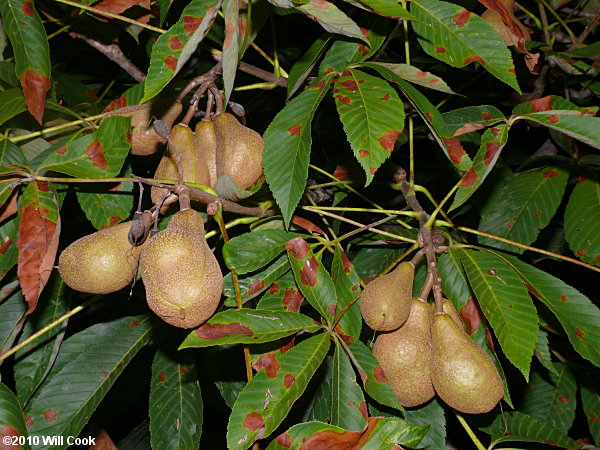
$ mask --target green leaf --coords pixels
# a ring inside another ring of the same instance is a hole
[[[313,43],[309,49],[295,62],[289,73],[287,84],[287,98],[289,99],[300,87],[304,82],[327,48],[328,43],[332,39],[332,35],[328,34],[319,36]]]
[[[374,68],[378,66],[385,68],[400,78],[409,82],[415,84],[431,89],[450,94],[455,94],[443,79],[429,72],[425,72],[418,68],[409,64],[393,63],[372,62],[364,65],[368,67]]]
[[[471,106],[447,112],[442,115],[450,134],[456,136],[487,127],[499,122],[505,121],[505,117],[503,113],[494,106],[484,105],[479,106]]]
[[[365,171],[368,185],[371,182],[376,171],[379,167],[390,155],[394,149],[394,145],[404,128],[404,110],[403,105],[396,92],[388,83],[383,80],[354,69],[343,71],[341,76],[334,81],[333,95],[336,101],[336,106],[346,134],[355,156]]]
[[[551,275],[518,260],[514,257],[504,255],[494,252],[495,256],[502,259],[514,269],[533,295],[546,305],[561,323],[571,343],[579,354],[596,365],[600,367],[600,309],[585,296],[561,280]]]
[[[440,255],[438,259],[438,267],[440,275],[442,279],[442,288],[444,295],[452,301],[457,311],[460,312],[463,306],[465,306],[472,295],[471,291],[469,287],[468,279],[460,260],[460,252],[449,246],[448,253]]]
[[[77,436],[82,429],[95,409],[133,356],[150,340],[150,319],[146,316],[125,317],[111,322],[96,324],[72,336],[64,342],[58,357],[46,380],[32,398],[26,410],[32,423],[29,428],[30,434],[39,436],[48,435]],[[67,448],[66,442],[56,448]],[[40,445],[35,448],[45,448]]]
[[[255,297],[267,288],[277,279],[289,270],[290,266],[287,254],[283,254],[270,263],[259,272],[254,272],[246,276],[239,277],[239,284],[242,301],[243,303]],[[236,306],[235,295],[231,274],[229,272],[224,279],[224,295],[228,298],[225,302],[225,306]]]
[[[18,230],[20,217],[16,216],[0,225],[0,279],[4,278],[8,271],[17,263],[18,251],[16,243],[18,234]]]
[[[223,257],[228,268],[235,268],[236,273],[239,275],[258,270],[271,261],[285,250],[284,246],[286,242],[296,237],[305,236],[297,233],[293,233],[282,230],[258,230],[235,237],[223,245]]]
[[[26,438],[29,436],[22,410],[18,400],[11,390],[4,384],[0,382],[0,436],[2,436],[2,448],[18,450],[20,449],[27,450],[31,448],[27,439],[24,439],[24,444],[19,446],[19,438]],[[14,441],[15,445],[11,445]]]
[[[126,135],[129,130],[130,117],[111,116],[104,120],[101,126],[92,134],[80,137],[63,145],[55,145],[52,152],[47,156],[39,167],[37,171],[55,171],[82,178],[92,177],[105,178],[113,177],[118,174],[131,147]]]
[[[357,431],[361,430],[367,425],[366,418],[369,416],[367,407],[362,390],[357,383],[355,373],[348,357],[337,340],[333,359],[333,365],[331,385],[331,424],[350,430]]]
[[[275,311],[290,311],[295,312],[299,311],[300,306],[304,299],[296,284],[293,272],[290,270],[274,281],[256,305],[256,309],[261,309]]]
[[[578,183],[575,187],[570,197],[565,211],[564,220],[564,227],[565,237],[570,247],[579,259],[593,265],[600,266],[600,241],[598,238],[600,231],[600,183],[589,178]]]
[[[361,317],[359,302],[354,299],[360,294],[361,290],[360,284],[361,280],[356,271],[354,266],[343,251],[338,247],[336,247],[332,263],[331,270],[332,279],[334,284],[337,298],[337,303],[336,316],[353,300],[355,300],[352,306],[346,310],[339,322],[343,334],[359,339],[363,322]]]
[[[444,414],[444,409],[439,398],[435,398],[419,408],[413,408],[406,410],[404,414],[407,421],[412,424],[424,426],[429,426],[429,430],[422,440],[417,448],[430,449],[441,449],[445,448],[446,438],[446,420]]]
[[[221,4],[221,0],[193,0],[184,9],[178,21],[165,33],[160,36],[153,46],[150,61],[150,65],[144,89],[144,97],[140,103],[144,103],[156,96],[170,81],[175,76],[194,53],[214,20]]]
[[[357,369],[361,378],[364,389],[372,398],[381,404],[404,412],[404,410],[392,390],[388,380],[383,370],[369,348],[363,343],[355,338],[348,346],[354,357],[360,366]]]
[[[15,166],[23,165],[27,165],[27,160],[19,147],[9,140],[0,140],[0,165],[4,166],[17,165]]]
[[[263,166],[266,179],[284,218],[286,225],[290,222],[292,215],[304,191],[308,174],[308,167],[312,140],[311,133],[311,124],[315,111],[328,90],[333,74],[327,74],[322,79],[310,86],[285,106],[275,117],[264,134],[265,147],[263,154]]]
[[[547,423],[520,412],[506,412],[496,417],[491,425],[480,429],[492,436],[492,446],[502,442],[515,441],[534,442],[538,442],[560,447],[572,449],[580,448],[580,445]]]
[[[361,32],[357,24],[333,4],[325,0],[309,0],[308,2],[294,8],[309,16],[314,20],[318,21],[327,32],[332,33],[340,34],[358,39],[367,42],[365,37]]]
[[[393,18],[401,18],[413,20],[418,20],[414,15],[409,12],[403,7],[393,0],[360,0],[360,4],[361,3],[369,7],[372,11],[381,16]]]
[[[447,2],[435,0],[416,0],[411,3],[411,11],[417,18],[418,22],[412,22],[413,28],[424,51],[433,57],[454,67],[462,68],[474,61],[478,62],[489,72],[497,78],[521,93],[516,78],[515,69],[510,52],[501,36],[483,19],[460,6]]]
[[[500,258],[491,253],[475,250],[461,250],[461,259],[471,286],[478,300],[480,307],[495,333],[504,353],[514,366],[519,369],[526,379],[528,379],[531,360],[537,340],[538,319],[535,307],[525,288],[520,281],[517,273]]]
[[[42,22],[31,0],[7,0],[0,2],[0,12],[5,30],[10,41],[14,52],[16,74],[20,81],[25,97],[25,102],[29,110],[40,125],[42,122],[47,92],[51,86],[50,78],[51,66],[48,39]]]
[[[488,200],[481,212],[481,219],[479,230],[507,239],[528,245],[535,241],[541,229],[545,228],[549,223],[561,202],[568,179],[568,172],[551,166],[518,173],[510,177],[502,179],[494,189],[494,193]],[[523,253],[524,249],[486,237],[479,236],[478,239],[480,244],[517,253]]]
[[[3,353],[12,347],[15,340],[23,325],[23,321],[25,314],[27,308],[22,294],[20,290],[16,291],[0,304],[0,352]]]
[[[19,81],[16,75],[15,70],[15,63],[10,61],[0,61],[0,80],[7,84],[8,86],[12,87],[16,87],[19,85]],[[1,36],[0,39],[1,42]]]
[[[304,391],[308,383],[323,360],[330,346],[330,337],[326,332],[316,336],[310,337],[283,354],[276,357],[275,361],[279,366],[277,371],[259,371],[240,394],[234,406],[228,423],[227,440],[227,447],[231,450],[242,450],[248,448],[258,439],[269,436],[279,425],[287,415],[292,405]]]
[[[7,121],[21,113],[27,110],[24,99],[22,90],[19,88],[13,88],[15,89],[10,89],[0,92],[0,104],[4,105],[0,111],[0,125],[3,125]]]
[[[304,239],[298,237],[289,241],[285,246],[288,256],[298,287],[307,300],[326,321],[330,326],[335,316],[337,308],[336,291],[332,279],[321,262],[317,260],[312,251]]]
[[[14,370],[17,393],[21,404],[26,405],[31,396],[43,381],[50,370],[56,358],[61,345],[68,321],[64,321],[59,325],[52,328],[41,337],[35,340],[16,353]],[[32,313],[24,327],[19,342],[21,342],[67,313],[70,305],[70,291],[56,271],[51,277],[39,303],[39,307]]]
[[[197,348],[236,343],[255,344],[274,341],[300,331],[315,332],[322,328],[313,319],[305,315],[294,312],[275,311],[255,309],[230,309],[216,314],[203,325],[190,333],[181,345],[180,349],[193,347]]]
[[[161,349],[157,351],[152,364],[152,371],[149,400],[149,411],[151,440],[152,448],[198,448],[202,431],[203,411],[202,397],[198,377],[198,368],[194,352],[178,352],[176,348],[168,349]]]
[[[396,448],[400,445],[415,447],[426,433],[428,428],[412,425],[402,419],[373,417],[368,419],[368,425],[361,431],[348,431],[343,428],[321,422],[315,422],[303,423],[295,425],[279,436],[267,446],[267,450],[278,450],[290,448],[359,448],[365,450],[375,450]]]
[[[501,152],[507,141],[509,128],[507,124],[501,124],[487,129],[482,136],[480,147],[473,161],[472,166],[463,176],[453,202],[450,208],[451,211],[457,208],[469,199],[482,184],[494,167],[499,157]]]
[[[548,339],[547,333],[540,329],[538,332],[538,337],[535,351],[533,352],[542,365],[551,372],[557,375],[558,374],[552,362],[551,357]]]
[[[600,440],[600,395],[597,386],[593,387],[585,383],[581,383],[581,394],[583,410],[587,419],[589,430],[597,447]]]
[[[556,374],[545,370],[533,373],[522,400],[520,411],[548,423],[558,430],[566,434],[572,426],[575,416],[577,385],[569,365],[559,362],[552,363]]]

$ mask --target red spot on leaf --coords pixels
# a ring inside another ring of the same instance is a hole
[[[544,111],[551,110],[553,109],[552,102],[552,96],[547,96],[542,98],[541,98],[531,101],[531,107],[534,112],[540,112]]]
[[[369,416],[367,405],[365,401],[362,401],[359,406],[359,410],[363,418],[367,419]]]
[[[427,112],[425,112],[425,116],[427,117],[429,121],[433,121],[433,117],[431,113]]]
[[[577,182],[577,184],[579,184],[585,181],[586,179],[587,181],[587,177],[581,176],[579,176]]]
[[[467,334],[471,335],[473,333],[478,329],[483,317],[483,314],[478,303],[473,298],[469,298],[467,302],[460,311],[460,316],[465,324]]]
[[[298,124],[288,128],[288,131],[290,135],[295,136],[300,136],[301,130],[301,125]]]
[[[589,414],[588,412],[588,417],[589,417],[595,422],[600,423],[600,419],[597,415],[592,412],[590,412]]]
[[[371,175],[375,175],[376,171],[377,171],[376,167],[371,167],[370,169],[370,173]]]
[[[493,127],[495,128],[492,128],[491,132],[494,137],[498,136],[499,132],[500,134],[500,129]]]
[[[310,248],[304,239],[300,237],[296,237],[285,244],[285,248],[294,258],[299,259],[305,259],[310,250]]]
[[[352,75],[353,74],[349,71],[351,70],[346,69],[342,72],[341,76],[343,77],[347,77]]]
[[[54,410],[50,409],[47,409],[44,413],[45,420],[48,424],[57,420],[58,413]]]
[[[378,382],[385,383],[388,379],[385,373],[381,367],[382,366],[378,366],[374,368],[374,376],[375,378]]]
[[[559,118],[557,115],[553,114],[554,115],[550,115],[546,116],[546,119],[550,122],[556,124],[557,122],[558,124]]]
[[[580,338],[584,340],[586,340],[584,336],[585,335],[584,331],[578,328],[575,328],[576,335]]]
[[[463,9],[457,13],[453,16],[453,21],[457,26],[457,27],[461,28],[468,22],[470,18],[471,12],[465,9]]]
[[[558,172],[557,172],[553,170],[548,170],[544,172],[543,175],[544,178],[552,178],[558,176]]]
[[[353,264],[352,263],[349,259],[344,251],[340,251],[341,259],[342,259],[343,269],[345,273],[349,273],[351,272],[353,268]]]
[[[273,295],[274,294],[278,293],[280,289],[278,284],[273,282],[269,289],[269,294]]]
[[[301,283],[310,286],[315,286],[317,282],[317,277],[319,266],[318,261],[314,257],[310,257],[312,258],[306,260],[300,272],[301,276]]]
[[[365,149],[360,149],[359,152],[359,157],[362,158],[366,158],[371,153]]]
[[[288,448],[292,447],[291,446],[291,439],[288,433],[283,433],[276,438],[276,442],[283,447]]]
[[[59,147],[55,150],[56,153],[61,154],[65,154],[67,150],[66,145],[63,145]]]
[[[500,143],[498,142],[487,142],[486,145],[486,151],[484,155],[484,164],[487,168],[491,164],[497,152],[499,151],[500,147]]]
[[[180,36],[170,36],[168,40],[168,46],[173,50],[178,50],[183,48],[184,46],[179,37]]]
[[[262,416],[255,412],[247,414],[242,423],[242,426],[252,431],[256,431],[265,426],[264,420]]]
[[[536,211],[533,213],[537,216],[540,216],[541,215],[541,211]]]
[[[516,73],[515,67],[513,66],[514,67],[510,67],[508,70],[508,72],[512,73]]]
[[[256,279],[251,284],[248,289],[247,294],[250,295],[259,292],[265,288],[264,280]]]
[[[351,102],[351,100],[347,97],[340,95],[336,95],[336,99],[337,97],[341,103],[345,105],[349,105]]]
[[[510,220],[509,222],[508,220],[507,226],[508,228],[512,228],[515,224],[515,220]]]
[[[4,255],[8,249],[12,244],[14,241],[10,239],[5,239],[0,245],[0,254]]]
[[[564,295],[563,295],[560,297],[561,301],[562,302],[567,302],[567,297]]]
[[[382,97],[379,99],[383,101],[389,100],[390,96],[389,93],[387,93]]]
[[[564,411],[560,408],[555,408],[555,412],[560,413],[561,413]]]
[[[445,47],[441,46],[437,46],[435,50],[435,53],[445,53],[447,51]]]
[[[566,396],[563,396],[559,397],[559,402],[564,403],[568,403],[570,401],[570,397]]]
[[[282,305],[283,303],[285,309],[290,312],[298,312],[302,303],[304,298],[300,291],[290,288],[285,290],[284,296],[282,300]]]
[[[322,92],[325,87],[325,80],[322,80],[308,87],[308,89],[314,89],[320,91],[318,92]]]
[[[370,51],[364,44],[360,44],[358,48],[358,52],[365,56],[369,55]]]
[[[345,87],[346,89],[352,91],[350,92],[354,92],[358,91],[358,87],[356,82],[353,80],[345,80],[347,81],[339,82],[338,83],[338,84]]]
[[[197,336],[202,339],[216,339],[233,335],[241,335],[254,336],[253,331],[239,323],[233,322],[235,323],[224,324],[220,323],[212,324],[207,322],[195,330]]]
[[[557,444],[553,442],[548,440],[544,440],[543,443],[544,443],[551,446],[557,446]]]
[[[312,222],[300,216],[294,215],[291,220],[291,222],[311,232],[325,236],[325,232],[322,229]]]
[[[459,140],[455,138],[442,138],[447,148],[449,156],[452,162],[452,163],[456,165],[460,163],[466,152],[463,147]]]
[[[0,429],[0,449],[3,450],[18,449],[23,448],[17,444],[18,445],[11,445],[12,441],[18,443],[20,435],[19,431],[10,425],[6,425]]]
[[[104,108],[103,112],[109,112],[118,109],[122,108],[128,105],[126,98],[123,96],[120,97],[112,101]]]
[[[337,308],[338,307],[334,304],[329,304],[327,307],[327,309],[329,313],[332,317],[335,317],[336,312]]]
[[[487,113],[488,112],[483,112],[482,115],[484,120],[488,121],[492,118],[491,114]]]
[[[400,131],[389,130],[381,137],[378,140],[382,147],[391,153],[394,149],[394,145],[400,134]]]
[[[203,19],[203,17],[184,16],[183,18],[184,24],[184,29],[186,33],[190,36],[193,34],[200,25]]]
[[[157,377],[160,382],[165,382],[166,378],[166,374],[164,372],[160,372]]]
[[[141,324],[140,323],[140,322],[136,320],[133,320],[128,327],[130,329],[131,329]]]
[[[182,374],[187,372],[187,371],[184,365],[182,364],[180,364],[178,369],[179,373],[181,373]]]
[[[35,17],[35,15],[32,2],[29,0],[25,0],[22,5],[21,8],[22,12],[29,17]]]
[[[275,352],[270,352],[260,356],[252,365],[252,366],[258,373],[261,369],[265,369],[265,373],[267,377],[272,379],[276,377],[278,372],[280,368],[280,364],[277,360],[277,356]]]
[[[106,170],[107,166],[107,162],[105,157],[103,153],[103,149],[101,145],[96,138],[85,151],[85,153],[91,161],[93,165],[97,167],[102,170]]]
[[[174,71],[175,71],[177,67],[178,59],[171,55],[168,55],[164,60],[165,65],[169,70]]]
[[[473,168],[470,168],[465,174],[462,179],[460,183],[460,186],[466,188],[471,188],[474,184],[475,182],[478,178],[478,176]]]
[[[50,89],[51,85],[49,77],[45,75],[36,73],[31,68],[19,76],[26,104],[29,111],[39,124],[42,124],[46,100],[46,92]]]
[[[42,192],[48,192],[50,191],[48,182],[46,181],[38,181],[40,180],[36,181],[37,190],[41,191]]]
[[[32,424],[33,426],[34,421],[33,417],[26,413],[24,413],[23,416],[26,423],[26,427],[28,427],[29,428]]]
[[[285,388],[289,388],[293,385],[295,381],[295,377],[293,375],[289,374],[288,374],[284,376],[284,380],[283,380]]]
[[[475,56],[470,56],[464,59],[464,65],[466,65],[474,61],[476,61],[483,65],[487,64],[486,63],[481,57],[474,55]]]

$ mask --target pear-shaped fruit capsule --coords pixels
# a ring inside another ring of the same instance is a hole
[[[411,262],[405,261],[400,264],[393,271],[370,282],[362,293],[360,301],[360,308],[363,318],[369,327],[377,331],[394,331],[404,324],[410,314],[415,268]]]
[[[195,146],[198,157],[204,161],[207,167],[210,181],[208,185],[214,188],[217,178],[217,156],[216,158],[217,144],[215,130],[212,122],[208,121],[201,121],[196,125],[195,132]]]
[[[264,147],[264,142],[261,136],[255,131],[240,124],[238,120],[230,113],[221,113],[214,118],[213,122],[216,139],[216,164],[217,178],[227,174],[239,188],[246,189],[253,185],[262,175],[262,155]]]
[[[202,324],[213,315],[220,302],[223,283],[223,277],[217,261],[205,239],[202,216],[192,209],[180,210],[173,216],[166,229],[158,233],[148,240],[140,257],[140,266],[145,287],[147,303],[152,310],[167,323],[182,328],[193,328]]]
[[[502,398],[504,394],[504,388],[503,383],[493,362],[483,349],[478,345],[445,313],[437,314],[433,317],[432,330],[432,344],[431,375],[434,388],[443,401],[453,408],[461,412],[471,414],[478,414],[490,411]]]
[[[394,393],[402,405],[406,407],[418,406],[430,400],[435,394],[430,375],[431,341],[430,323],[431,319],[431,313],[428,303],[414,297],[408,319],[398,330],[377,335],[373,349],[373,353],[387,377]]]
[[[187,125],[179,124],[172,128],[171,133],[171,138],[181,158],[181,165],[183,173],[183,181],[186,182],[210,185],[210,175],[206,164],[201,157],[196,151],[194,141],[194,133]],[[177,152],[169,144],[167,153],[161,160],[156,170],[154,177],[160,179],[178,180]],[[151,192],[152,201],[155,203],[161,200],[168,193],[166,189],[156,187],[152,187]]]
[[[128,235],[131,225],[130,221],[104,229],[83,237],[69,245],[61,254],[59,258],[59,272],[66,284],[77,291],[98,294],[103,294],[114,292],[127,286],[133,279],[135,275],[142,246],[134,247],[128,242]]]
[[[443,312],[449,315],[461,330],[464,329],[464,324],[452,301],[446,298],[443,298]],[[431,314],[432,312],[431,318],[433,321],[433,315],[435,312],[435,303],[431,303]]]

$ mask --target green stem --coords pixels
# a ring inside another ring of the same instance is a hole
[[[41,136],[45,134],[63,130],[79,125],[83,124],[87,124],[91,126],[90,121],[96,120],[104,117],[108,113],[103,113],[97,115],[78,120],[47,128],[43,130],[38,131],[26,134],[21,136],[11,137],[7,138],[13,143],[20,142],[32,138]]]
[[[462,416],[458,412],[454,411],[455,414],[457,418],[475,445],[478,450],[486,450],[486,448],[479,440],[475,434]]]
[[[72,316],[86,308],[88,306],[105,297],[102,295],[96,295],[86,301],[44,327],[17,345],[13,347],[6,352],[0,355],[0,361],[4,360],[22,348],[28,345],[35,340]]]
[[[549,3],[545,0],[539,0],[545,7],[554,16],[557,21],[563,28],[566,31],[570,38],[572,43],[573,43],[577,42],[577,38],[573,32],[570,28],[562,19],[559,15]]]

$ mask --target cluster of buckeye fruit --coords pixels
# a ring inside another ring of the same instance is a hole
[[[458,411],[470,414],[478,414],[490,411],[504,396],[503,383],[493,362],[483,349],[464,331],[463,323],[450,300],[444,299],[442,312],[435,312],[435,304],[429,305],[427,300],[412,296],[415,266],[409,261],[402,263],[393,271],[370,282],[362,293],[360,307],[363,318],[370,328],[379,332],[374,344],[373,353],[387,377],[395,395],[404,407],[418,406],[432,399],[437,393],[444,402]]]
[[[139,270],[145,287],[148,306],[167,323],[182,328],[196,328],[212,316],[220,303],[223,284],[223,277],[219,265],[206,240],[202,214],[190,208],[183,208],[172,216],[166,228],[146,239],[148,232],[142,232],[143,239],[132,238],[132,221],[109,227],[83,237],[66,248],[59,257],[59,272],[67,285],[78,291],[96,294],[108,294],[119,290],[131,284]],[[171,129],[168,151],[160,162],[155,174],[158,179],[178,180],[181,168],[184,182],[201,184],[215,189],[221,196],[237,201],[240,192],[254,184],[262,176],[262,160],[263,140],[258,133],[242,125],[230,113],[219,113],[210,120],[199,121],[194,132],[185,124],[177,124]],[[149,126],[150,108],[137,108],[128,115],[132,115],[132,154],[152,154],[161,139]],[[175,103],[160,117],[170,127],[181,111],[181,103]],[[160,204],[168,194],[166,189],[153,186],[151,196],[154,204]]]

